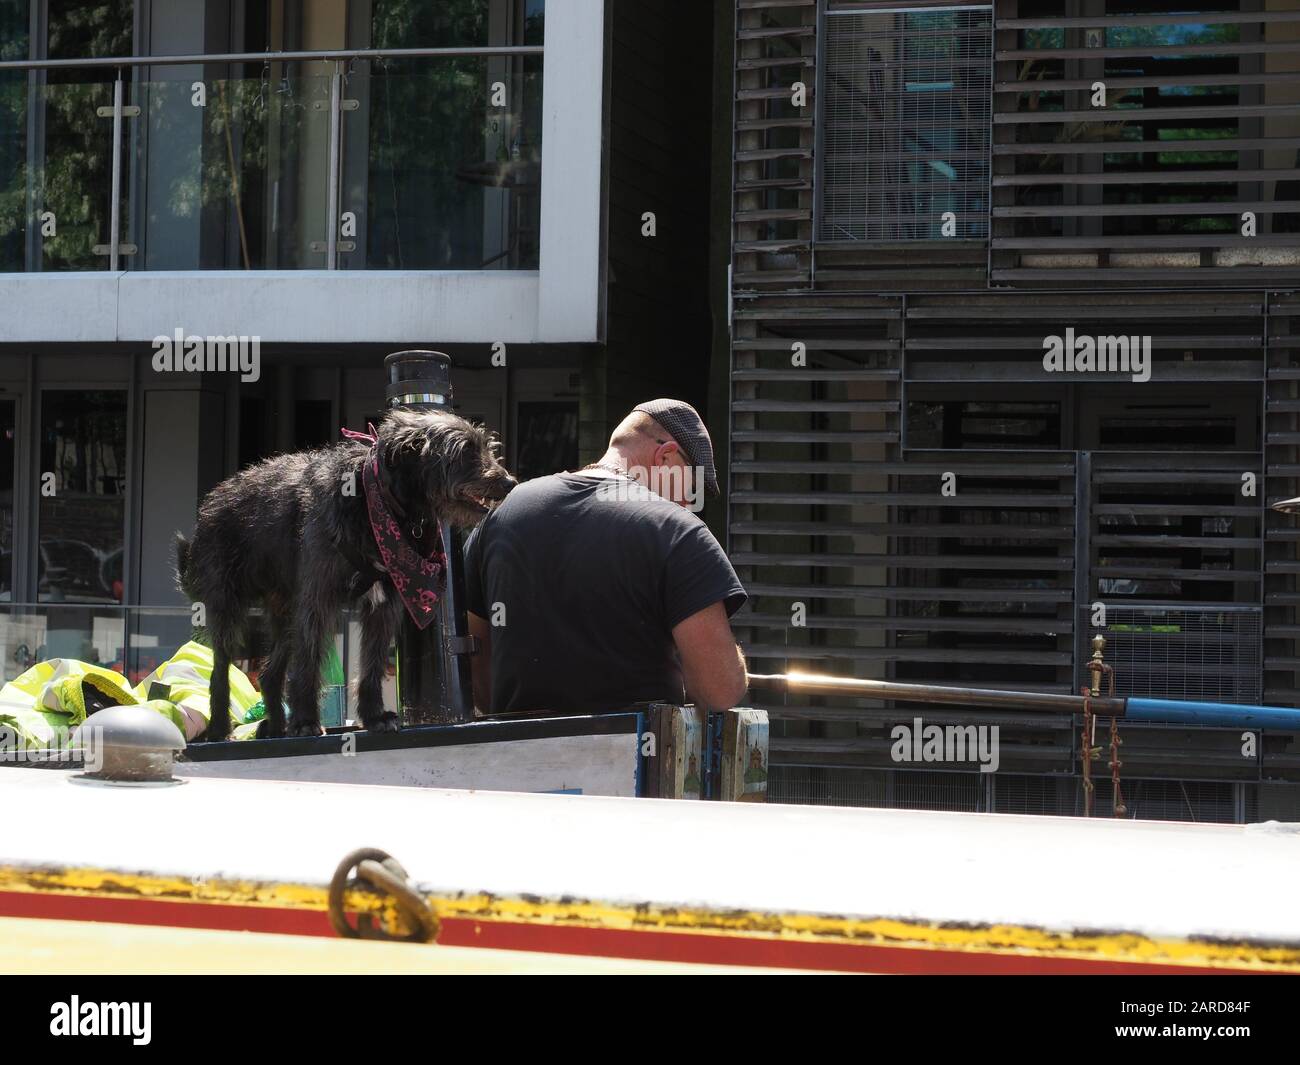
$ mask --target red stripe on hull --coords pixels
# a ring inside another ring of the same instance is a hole
[[[447,945],[652,960],[881,974],[1003,975],[1032,973],[1049,975],[1222,974],[1243,972],[1205,967],[930,949],[753,938],[695,933],[649,932],[503,922],[488,922],[457,918],[444,920],[438,942]]]
[[[138,925],[320,936],[335,936],[326,914],[317,911],[211,903],[15,892],[0,892],[0,916],[107,922]]]
[[[1135,974],[1226,974],[1235,970],[1190,966],[944,950],[663,931],[641,931],[445,918],[438,942],[443,945],[647,960],[882,974]],[[333,937],[334,933],[324,912],[208,903],[0,891],[0,916],[122,923],[140,925]]]

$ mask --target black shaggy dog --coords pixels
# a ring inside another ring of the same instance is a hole
[[[388,650],[405,607],[383,565],[371,528],[362,466],[378,467],[382,496],[407,542],[423,554],[437,545],[438,522],[472,527],[517,483],[498,462],[496,443],[488,432],[449,412],[389,412],[377,429],[375,445],[352,439],[324,449],[272,457],[214,487],[202,504],[192,540],[177,536],[177,583],[193,602],[202,603],[214,655],[208,740],[224,740],[230,733],[228,667],[246,639],[250,608],[263,605],[270,621],[271,649],[260,678],[269,736],[283,736],[282,687],[289,670],[289,735],[319,735],[320,672],[325,643],[342,606],[359,600],[362,623],[361,676],[358,688],[358,714],[365,729],[397,731],[397,716],[383,710],[381,686]]]

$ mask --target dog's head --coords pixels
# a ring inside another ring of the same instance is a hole
[[[473,526],[518,483],[499,462],[499,444],[488,431],[448,411],[390,411],[377,430],[392,493],[409,515],[434,518],[460,526]]]

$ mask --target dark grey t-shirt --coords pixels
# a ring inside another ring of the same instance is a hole
[[[683,701],[683,680],[672,637],[672,627],[710,605],[723,601],[729,617],[743,604],[747,596],[723,550],[700,518],[625,478],[563,473],[531,480],[517,487],[472,533],[466,548],[467,609],[490,622],[492,644],[491,663],[493,712],[536,710],[589,713],[617,710],[637,701]]]

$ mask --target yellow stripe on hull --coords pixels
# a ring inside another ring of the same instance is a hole
[[[1010,958],[1111,963],[1300,974],[1300,947],[1246,942],[1219,942],[1152,937],[1131,933],[1073,933],[1009,924],[974,926],[883,918],[849,918],[815,914],[732,911],[472,894],[442,895],[434,892],[425,897],[440,921],[456,920],[624,932],[696,934],[772,942],[935,951]],[[170,877],[86,868],[29,868],[0,865],[0,892],[278,909],[325,914],[328,908],[326,888],[302,884]],[[392,925],[396,910],[367,893],[353,892],[346,898],[349,911],[375,913]]]

